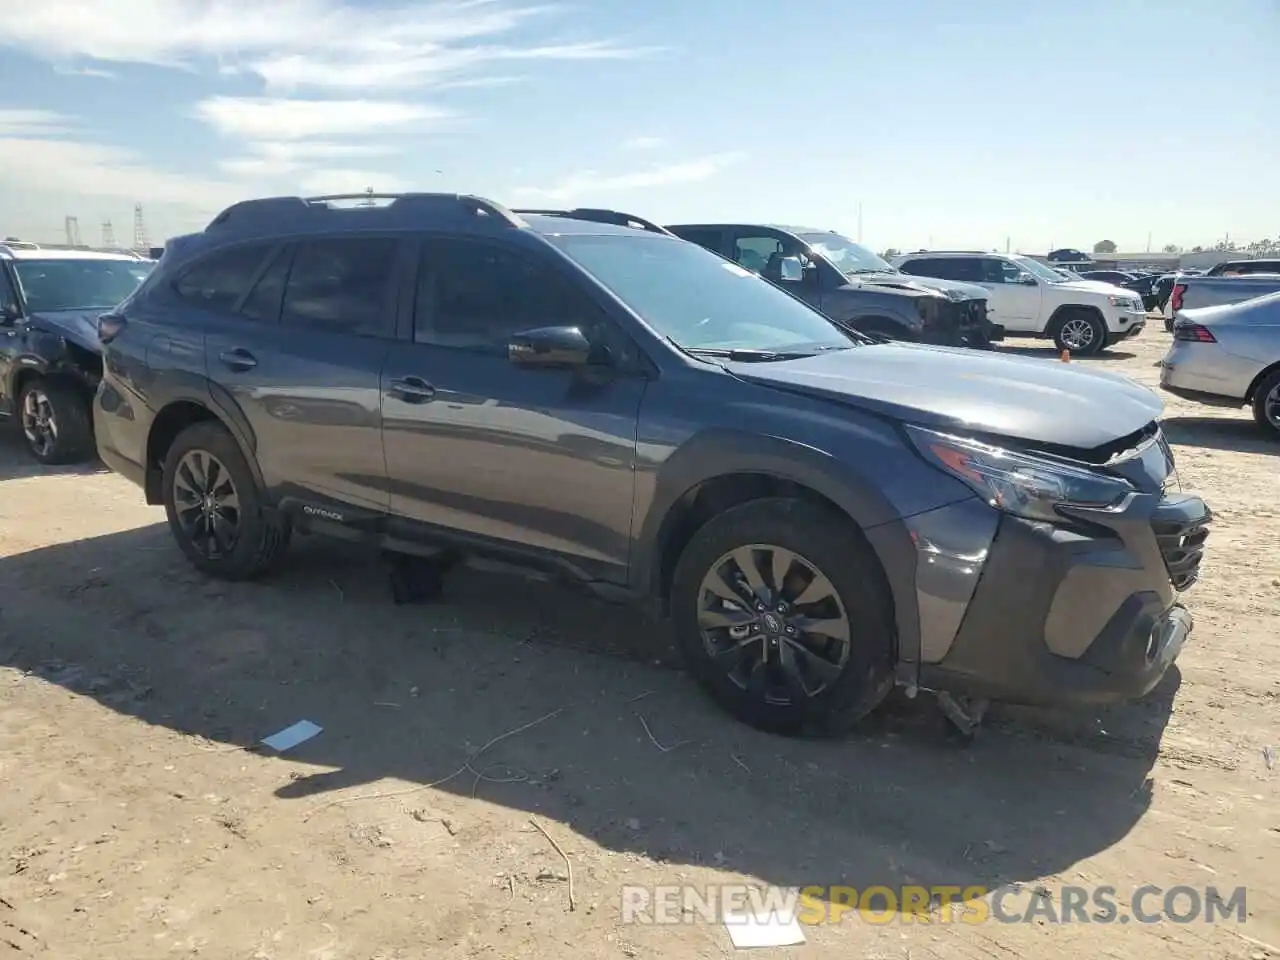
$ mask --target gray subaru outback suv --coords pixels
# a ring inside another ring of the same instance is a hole
[[[1141,696],[1161,678],[1192,628],[1178,595],[1195,580],[1210,514],[1201,498],[1178,491],[1154,393],[1122,377],[1054,362],[863,339],[738,265],[676,237],[565,217],[523,216],[478,197],[418,194],[378,200],[276,198],[237,203],[200,233],[172,240],[146,283],[98,323],[106,369],[95,403],[96,438],[103,461],[142,486],[148,503],[164,504],[176,543],[198,569],[231,580],[258,575],[280,560],[293,530],[330,534],[441,562],[493,557],[584,584],[603,596],[644,603],[665,616],[692,672],[719,702],[745,721],[778,731],[838,731],[873,709],[894,683],[940,691],[954,703],[1100,701]]]

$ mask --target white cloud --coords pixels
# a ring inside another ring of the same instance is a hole
[[[523,196],[540,197],[557,201],[598,201],[603,195],[652,187],[704,181],[713,177],[722,170],[742,158],[740,154],[730,153],[709,156],[682,162],[655,166],[642,170],[616,174],[602,174],[596,171],[583,171],[569,175],[549,187],[519,187],[515,192]]]
[[[304,100],[221,96],[204,100],[196,105],[196,115],[224,135],[260,141],[288,141],[315,137],[365,134],[380,129],[441,121],[448,116],[447,112],[427,105],[387,101],[353,100]]]
[[[244,198],[241,189],[230,183],[189,176],[153,167],[137,154],[117,148],[72,140],[6,136],[0,139],[0,180],[21,191],[46,191],[57,194],[126,200],[131,203],[141,200],[209,209]]]
[[[637,136],[624,141],[623,148],[629,150],[650,150],[665,146],[667,142],[664,138],[652,136]]]
[[[355,144],[321,141],[253,142],[245,155],[222,161],[220,165],[226,172],[234,176],[249,178],[270,178],[290,174],[305,169],[316,161],[324,161],[340,158],[384,156],[395,152],[391,147],[377,144]]]
[[[61,115],[50,111],[34,109],[12,109],[0,108],[0,136],[15,136],[32,135],[41,136],[61,132],[65,118]]]
[[[114,79],[116,75],[113,72],[101,69],[89,67],[72,67],[61,65],[54,65],[54,72],[60,75],[67,76],[78,76],[105,79]]]
[[[371,188],[376,192],[385,193],[407,192],[411,187],[405,181],[377,171],[366,171],[347,169],[321,169],[310,171],[300,180],[299,187],[304,195],[360,194]]]
[[[512,6],[493,0],[408,0],[390,8],[356,0],[95,0],[44,0],[32,3],[0,2],[0,44],[18,48],[56,62],[136,63],[191,68],[213,61],[227,70],[256,73],[272,88],[307,87],[337,89],[401,88],[429,85],[494,61],[624,59],[654,53],[654,48],[632,48],[607,40],[517,46],[478,42],[507,34],[530,19],[548,15],[552,7]]]

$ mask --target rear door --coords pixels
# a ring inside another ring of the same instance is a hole
[[[281,248],[237,307],[237,315],[206,337],[206,363],[211,384],[247,421],[265,481],[274,498],[292,501],[285,506],[320,506],[337,513],[345,521],[362,519],[344,508],[366,509],[380,516],[388,507],[388,488],[382,448],[380,382],[382,364],[394,340],[400,243],[395,236],[360,235],[312,238]]]
[[[394,517],[406,521],[405,536],[421,535],[426,524],[509,550],[555,556],[592,578],[625,582],[629,557],[638,412],[647,382],[635,346],[609,317],[601,301],[551,255],[475,238],[435,237],[423,242],[413,310],[413,342],[397,347],[388,358],[383,375],[384,438]],[[575,370],[522,368],[509,361],[507,343],[511,335],[534,327],[578,325],[594,345],[603,346],[615,357],[615,372],[600,376]]]

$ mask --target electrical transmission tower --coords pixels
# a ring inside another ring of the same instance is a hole
[[[66,241],[69,246],[77,247],[82,245],[80,230],[77,216],[69,215],[65,217],[65,225]]]
[[[135,205],[134,218],[134,249],[140,251],[145,251],[149,249],[149,242],[144,218],[142,205],[140,203]]]
[[[102,233],[102,246],[109,249],[116,247],[116,245],[112,220],[108,219],[103,222],[101,227]]]

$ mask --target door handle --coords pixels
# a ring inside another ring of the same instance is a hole
[[[389,384],[389,391],[391,395],[407,403],[424,403],[433,399],[436,392],[435,388],[418,376],[408,376],[391,380]]]
[[[220,353],[219,358],[225,366],[234,371],[241,372],[254,368],[257,364],[256,358],[250,353],[242,348],[234,348]]]

